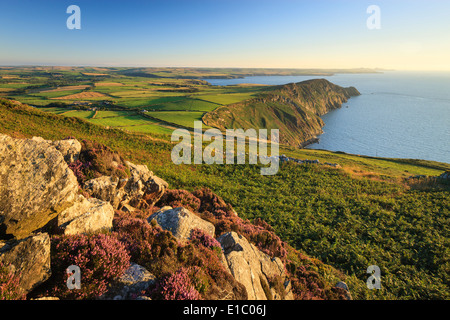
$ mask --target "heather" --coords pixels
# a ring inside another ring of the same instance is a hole
[[[159,279],[156,286],[151,294],[154,299],[171,300],[200,300],[201,296],[195,286],[192,280],[192,275],[196,272],[198,268],[186,268],[182,267],[175,272],[167,275]]]
[[[191,193],[185,190],[168,190],[166,194],[157,205],[176,205],[182,203],[191,209],[198,208],[197,214],[202,218],[215,224],[217,236],[226,232],[233,231],[243,235],[260,250],[272,258],[279,257],[285,265],[289,275],[289,280],[292,284],[293,292],[296,299],[345,299],[345,292],[341,289],[333,288],[317,271],[322,265],[319,261],[313,260],[293,249],[288,250],[289,246],[277,236],[271,226],[260,218],[256,218],[252,223],[237,216],[233,208],[220,197],[207,188],[202,188]],[[198,230],[194,230],[191,235],[191,242],[206,247],[214,248],[218,246],[218,241]],[[283,279],[273,279],[271,284],[280,295],[284,295]],[[336,282],[345,277],[341,274],[330,275]]]
[[[25,299],[25,295],[18,290],[19,279],[20,275],[18,275],[13,272],[6,266],[0,261],[0,300],[20,300]]]
[[[189,281],[196,285],[196,288],[202,299],[217,299],[230,292],[240,299],[246,296],[245,289],[227,272],[219,259],[217,243],[216,239],[210,239],[200,232],[195,232],[194,239],[186,243],[178,242],[169,231],[162,230],[158,225],[136,217],[129,217],[125,214],[118,212],[114,221],[115,236],[125,247],[130,256],[132,261],[143,266],[159,279],[157,285],[160,289],[163,281],[168,288],[178,279],[185,279],[186,275],[170,278],[170,275],[176,274],[182,267],[197,271],[188,273]],[[158,289],[154,288],[145,294],[162,300],[166,295],[155,295]],[[207,244],[212,244],[212,246],[206,245],[195,246],[200,240]]]
[[[272,257],[286,258],[285,244],[281,240],[273,231],[271,227],[261,219],[256,219],[253,224],[250,221],[241,219],[230,205],[226,203],[209,188],[195,190],[191,193],[185,190],[168,190],[165,195],[157,204],[159,206],[170,206],[174,207],[182,205],[192,210],[193,212],[198,214],[201,218],[214,224],[217,236],[230,231],[233,231],[243,235],[251,242],[255,244],[260,250],[268,254]]]
[[[52,277],[45,286],[49,287],[47,294],[51,296],[56,296],[62,299],[90,299],[99,297],[107,291],[109,282],[121,276],[130,265],[130,257],[123,244],[118,241],[113,235],[103,234],[87,235],[81,234],[70,236],[54,236],[51,245],[51,259]],[[81,268],[81,289],[73,290],[69,290],[66,285],[67,277],[66,268],[71,265],[75,265]]]
[[[119,178],[125,178],[129,176],[129,170],[126,165],[124,160],[117,151],[114,151],[110,148],[98,142],[87,140],[82,140],[81,143],[82,147],[78,160],[68,164],[70,169],[73,171],[80,185],[84,183],[87,180],[99,177],[105,175]]]

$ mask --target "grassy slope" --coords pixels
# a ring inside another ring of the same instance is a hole
[[[450,165],[426,161],[379,159],[315,150],[283,150],[282,152],[304,158],[317,158],[343,165],[343,169],[335,169],[319,166],[287,164],[281,168],[278,175],[271,177],[261,176],[257,167],[248,165],[198,166],[191,165],[175,166],[170,159],[171,144],[167,140],[168,136],[149,136],[127,134],[119,130],[108,130],[88,123],[80,119],[57,116],[24,107],[0,107],[0,132],[22,137],[41,136],[48,139],[60,139],[68,136],[99,141],[121,152],[132,161],[147,164],[151,170],[169,182],[171,188],[181,188],[192,190],[206,185],[234,206],[241,216],[251,219],[259,216],[270,223],[282,238],[298,249],[346,272],[348,282],[354,298],[449,298],[447,278],[449,270],[449,225],[450,198],[448,190],[433,189],[425,190],[412,190],[399,181],[401,177],[410,174],[439,174]],[[365,286],[367,276],[364,271],[370,263],[380,265],[382,273],[382,291],[370,291]],[[325,268],[322,272],[326,278],[329,271]]]
[[[353,88],[345,88],[335,85],[324,79],[318,79],[304,81],[299,83],[276,86],[270,86],[263,89],[255,98],[215,109],[203,116],[204,123],[212,127],[216,127],[222,130],[229,128],[260,129],[258,128],[279,129],[281,143],[294,146],[298,146],[322,133],[323,121],[319,116],[333,109],[337,108],[351,96],[360,94]]]

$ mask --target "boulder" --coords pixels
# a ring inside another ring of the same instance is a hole
[[[51,274],[50,263],[50,236],[46,233],[39,233],[20,240],[16,240],[5,243],[0,248],[0,261],[7,266],[17,275],[19,275],[19,287],[24,293],[28,293],[49,278]]]
[[[74,205],[60,213],[57,218],[58,229],[62,231],[64,234],[69,235],[83,233],[91,233],[103,230],[110,230],[112,227],[112,221],[114,217],[114,210],[110,203],[94,198],[86,199],[83,195],[78,195],[77,200]]]
[[[442,179],[449,180],[450,178],[450,171],[447,171],[443,173],[438,177]]]
[[[352,297],[349,289],[346,283],[342,281],[341,281],[337,283],[335,287],[343,289],[346,291],[346,299],[348,300],[352,300]]]
[[[68,166],[60,152],[46,142],[29,139],[17,139],[4,135],[0,135],[0,239],[23,238],[45,225],[62,211],[72,205],[78,192],[78,184],[75,176]]]
[[[168,209],[171,207],[164,207],[152,215],[148,219],[149,223],[154,220],[165,230],[171,231],[175,238],[179,240],[188,240],[193,229],[200,229],[214,238],[215,232],[215,228],[213,224],[202,219],[187,209],[180,207],[172,209]]]
[[[121,277],[113,282],[110,287],[107,293],[102,296],[101,299],[110,300],[110,299],[119,300],[123,300],[134,299],[133,295],[139,296],[141,292],[145,290],[155,283],[156,277],[143,267],[132,262],[130,266]]]
[[[254,245],[248,242],[246,238],[234,232],[227,232],[216,239],[221,243],[230,272],[235,278],[239,282],[245,286],[249,300],[286,299],[293,299],[293,294],[290,289],[289,282],[286,281],[287,275],[282,262],[279,258],[271,258],[266,254],[257,249]],[[270,280],[277,278],[283,279],[285,292],[278,292],[273,288],[270,287]]]
[[[82,148],[81,144],[78,140],[74,139],[57,140],[55,141],[50,140],[46,140],[40,137],[33,137],[32,140],[40,142],[44,142],[54,147],[62,154],[64,158],[67,163],[75,162],[78,158],[80,154]]]
[[[136,165],[130,162],[125,162],[130,169],[131,176],[128,180],[124,187],[126,194],[126,198],[122,200],[124,204],[128,204],[139,209],[144,209],[152,206],[161,198],[168,186],[167,182],[153,174],[153,172],[149,171],[146,165]]]
[[[144,165],[136,165],[130,162],[125,162],[130,170],[131,176],[127,179],[121,179],[105,176],[89,180],[84,183],[83,189],[87,191],[91,196],[111,203],[114,208],[118,209],[125,205],[140,209],[145,209],[151,207],[161,198],[168,186],[167,182],[156,176]]]
[[[88,192],[89,196],[109,202],[115,210],[119,207],[122,200],[125,195],[125,191],[119,187],[119,179],[108,176],[102,176],[97,178],[89,180],[84,183],[83,189]]]

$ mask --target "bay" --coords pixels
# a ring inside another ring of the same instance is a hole
[[[322,116],[325,124],[323,129],[324,133],[319,136],[320,141],[307,147],[313,149],[320,149],[372,156],[396,158],[406,158],[431,160],[450,163],[450,73],[442,72],[411,72],[390,71],[381,73],[361,74],[337,74],[330,76],[257,76],[238,79],[204,79],[214,85],[232,85],[245,83],[277,85],[313,79],[324,78],[338,85],[346,87],[353,86],[360,90],[361,96],[353,97],[339,109],[330,112]]]

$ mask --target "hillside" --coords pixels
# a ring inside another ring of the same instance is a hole
[[[352,96],[360,95],[355,87],[343,88],[323,79],[317,79],[268,88],[254,98],[241,102],[221,107],[204,115],[202,119],[206,125],[224,130],[228,128],[232,129],[241,128],[245,129],[254,128],[280,129],[280,143],[294,146],[303,146],[322,132],[323,122],[320,116],[334,109],[338,108]]]
[[[204,219],[211,219],[208,208],[230,205],[242,221],[253,222],[247,230],[271,230],[270,237],[254,237],[252,242],[274,253],[282,240],[287,251],[288,271],[297,278],[297,298],[311,298],[311,290],[313,282],[326,290],[313,293],[324,298],[338,281],[346,281],[354,299],[448,299],[448,229],[450,218],[450,198],[448,184],[434,177],[450,169],[449,164],[407,159],[384,159],[318,150],[299,150],[283,147],[280,152],[298,159],[319,159],[321,164],[306,164],[284,163],[275,177],[264,177],[259,174],[259,167],[250,165],[174,165],[169,158],[172,145],[169,136],[133,134],[92,124],[81,119],[49,114],[21,104],[0,100],[0,132],[16,138],[29,138],[37,136],[52,140],[60,140],[70,136],[82,141],[94,141],[120,154],[122,158],[137,164],[145,164],[157,176],[167,181],[170,190],[163,204],[181,203]],[[366,286],[366,269],[371,263],[380,266],[382,274],[382,290],[368,290]],[[200,191],[206,187],[221,199],[218,206],[211,196]],[[231,223],[215,224],[220,228],[240,225],[235,220]],[[324,162],[339,163],[341,168],[328,167]],[[416,175],[427,175],[419,179],[406,179]],[[227,209],[223,217],[232,217]],[[93,144],[85,147],[99,149]]]
[[[344,299],[349,298],[348,289],[336,285],[346,277],[339,271],[299,252],[280,239],[268,224],[258,219],[253,223],[240,217],[233,207],[209,189],[200,187],[192,192],[181,189],[170,189],[168,183],[148,170],[147,166],[130,162],[120,153],[95,141],[67,137],[61,140],[48,140],[42,137],[26,138],[28,133],[20,133],[21,126],[16,124],[35,123],[34,134],[43,129],[47,120],[58,126],[53,132],[68,130],[77,136],[95,134],[100,138],[110,130],[86,123],[82,120],[50,115],[20,104],[0,101],[2,123],[19,129],[12,133],[4,127],[0,131],[13,135],[0,135],[0,299],[119,299],[244,300]],[[80,267],[83,275],[81,290],[66,287],[66,268],[70,265]],[[115,137],[117,143],[125,141],[120,135]],[[327,270],[327,278],[316,271]],[[7,115],[15,114],[14,124]]]

